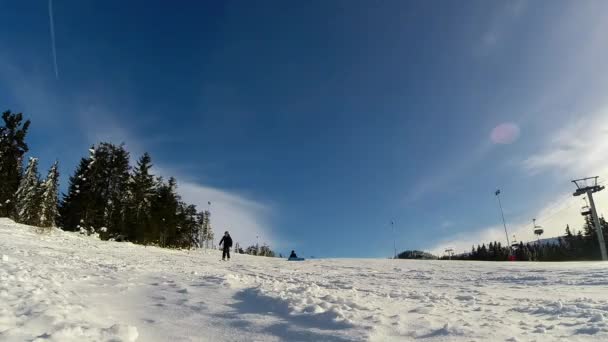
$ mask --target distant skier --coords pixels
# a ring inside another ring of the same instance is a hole
[[[232,246],[233,241],[228,231],[227,230],[219,243],[221,247],[223,243],[223,250],[222,259],[223,261],[227,259],[230,260],[230,249]]]

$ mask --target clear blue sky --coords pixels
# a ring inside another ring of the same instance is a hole
[[[177,176],[192,201],[218,203],[216,230],[231,229],[251,243],[255,234],[284,252],[294,248],[303,255],[377,257],[392,255],[391,219],[395,220],[398,249],[438,249],[447,241],[477,240],[500,223],[493,191],[501,187],[508,220],[526,222],[572,191],[569,178],[608,173],[605,149],[594,150],[594,157],[584,158],[580,143],[569,147],[568,127],[597,127],[606,107],[608,49],[606,42],[608,3],[601,1],[298,1],[224,1],[186,2],[105,0],[101,1],[57,1],[53,3],[58,75],[54,71],[49,24],[49,10],[47,2],[0,2],[0,108],[23,112],[33,121],[29,142],[32,154],[39,157],[44,168],[57,158],[61,164],[63,187],[80,157],[86,155],[88,145],[100,140],[126,143],[134,158],[149,150],[160,173]],[[493,128],[509,123],[502,140],[490,138]],[[546,222],[560,232],[563,222]],[[603,129],[594,138],[608,142]]]

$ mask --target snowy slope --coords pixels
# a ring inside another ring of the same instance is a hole
[[[115,242],[106,242],[58,230],[46,235],[38,235],[32,228],[0,218],[0,341],[335,341],[608,341],[608,263],[500,263],[388,260],[316,260],[292,262],[276,259],[238,255],[229,263],[220,262],[218,251],[175,251]]]

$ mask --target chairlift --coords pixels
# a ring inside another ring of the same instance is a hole
[[[581,210],[581,214],[582,216],[586,216],[591,215],[591,210],[589,206],[588,205],[584,205],[586,206],[583,206]]]
[[[538,236],[538,238],[540,238],[540,234],[541,236],[544,232],[542,226],[536,224],[536,219],[533,219],[533,222],[534,234]]]
[[[515,235],[513,235],[513,239],[511,245],[511,246],[513,249],[517,249],[519,247],[519,243],[516,240]]]

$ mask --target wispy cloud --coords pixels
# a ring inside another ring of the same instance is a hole
[[[523,168],[532,175],[547,172],[555,172],[573,178],[598,175],[603,176],[608,176],[608,108],[590,116],[582,116],[558,130],[549,134],[549,140],[543,150],[528,157],[522,163]]]
[[[224,231],[228,230],[235,241],[244,246],[256,243],[256,236],[259,236],[259,243],[267,242],[272,246],[276,246],[278,240],[271,229],[270,220],[273,214],[274,210],[270,205],[253,200],[235,192],[231,192],[187,181],[178,181],[178,191],[186,202],[196,204],[199,210],[207,208],[207,203],[211,201],[212,224],[215,234],[219,237]]]
[[[414,184],[410,186],[402,201],[403,205],[409,205],[431,194],[444,190],[447,184],[461,176],[478,162],[483,159],[492,148],[492,144],[488,141],[484,139],[478,146],[469,153],[460,155],[460,159],[444,163],[451,166],[448,168],[443,167],[434,170],[425,177],[416,180]]]
[[[442,228],[447,228],[452,226],[455,224],[451,221],[449,220],[446,220],[442,221],[440,225],[441,225]]]
[[[516,1],[510,1],[498,9],[491,18],[491,20],[487,30],[482,33],[480,37],[478,46],[476,48],[476,53],[479,55],[486,55],[506,36],[511,28],[517,21],[517,20],[525,10],[527,6],[527,1],[523,0],[518,0]]]

